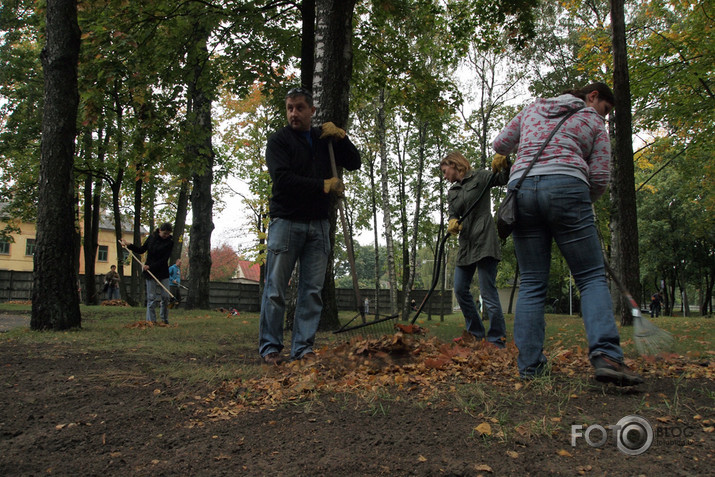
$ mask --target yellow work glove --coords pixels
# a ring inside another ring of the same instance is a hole
[[[323,189],[325,194],[334,193],[339,196],[342,196],[344,189],[344,185],[342,181],[336,177],[324,180],[324,187]]]
[[[345,130],[341,129],[331,122],[327,122],[322,125],[322,133],[320,137],[322,139],[328,137],[332,137],[339,140],[345,138],[346,134]]]
[[[453,235],[457,235],[462,229],[462,224],[460,224],[456,218],[451,218],[448,223],[447,232]]]
[[[499,154],[495,154],[492,161],[491,166],[493,172],[496,173],[500,172],[508,168],[508,160],[506,156]]]

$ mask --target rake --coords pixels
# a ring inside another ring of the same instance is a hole
[[[674,343],[674,339],[671,333],[658,327],[645,317],[643,317],[638,304],[616,275],[604,256],[604,265],[608,273],[614,281],[631,308],[631,313],[633,317],[633,325],[634,329],[633,336],[635,345],[638,352],[641,356],[650,355],[656,355],[660,353],[671,349]]]

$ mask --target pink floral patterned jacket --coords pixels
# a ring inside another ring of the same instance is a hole
[[[528,175],[566,174],[578,178],[589,184],[591,199],[593,202],[605,192],[610,178],[610,170],[609,166],[611,157],[610,141],[604,126],[604,119],[592,107],[586,107],[568,119],[559,129],[546,147]],[[493,147],[496,152],[505,155],[511,154],[518,147],[517,157],[510,170],[509,182],[519,178],[550,133],[568,110],[585,105],[584,101],[570,94],[565,94],[554,98],[539,99],[522,110],[500,133],[493,143]]]

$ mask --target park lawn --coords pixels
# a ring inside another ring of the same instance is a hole
[[[37,344],[44,343],[59,347],[67,347],[87,353],[108,352],[128,352],[145,360],[149,372],[173,378],[197,382],[205,381],[209,384],[232,379],[245,379],[260,374],[257,350],[259,319],[258,313],[243,313],[232,315],[225,311],[170,309],[170,326],[145,327],[144,308],[95,306],[82,305],[82,329],[59,332],[34,332],[26,328],[12,330],[0,336],[0,341],[10,340]],[[656,325],[671,332],[675,338],[673,353],[695,358],[712,353],[712,343],[715,330],[709,317],[660,317],[652,320]],[[545,349],[547,355],[558,350],[577,348],[586,351],[587,345],[583,324],[579,316],[547,315]],[[462,335],[464,325],[461,313],[446,315],[442,321],[439,316],[421,316],[416,323],[426,330],[425,337],[434,337],[446,343]],[[319,348],[336,346],[355,335],[351,333],[335,335],[331,332],[319,332],[315,344]],[[630,326],[619,326],[625,357],[637,357]],[[0,304],[0,313],[13,314],[30,314],[30,305]],[[513,335],[513,315],[506,315],[508,342]],[[343,324],[354,316],[354,312],[340,312],[340,319]],[[285,342],[289,344],[290,336],[287,331]]]

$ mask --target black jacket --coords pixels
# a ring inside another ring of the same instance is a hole
[[[300,133],[293,130],[289,125],[270,135],[267,143],[266,160],[272,183],[272,196],[270,202],[270,216],[296,220],[327,219],[329,214],[330,196],[323,192],[324,180],[333,177],[328,149],[328,139],[319,139],[322,129],[315,127],[311,128],[312,147]],[[334,141],[335,163],[349,170],[359,169],[361,165],[360,155],[357,149],[348,138]]]
[[[170,234],[166,239],[161,239],[158,228],[151,234],[147,238],[141,247],[131,244],[126,245],[129,249],[139,254],[147,253],[145,264],[149,266],[149,270],[159,280],[169,278],[169,270],[168,262],[170,258],[173,247],[173,238]],[[146,279],[153,279],[145,271],[144,273]]]

